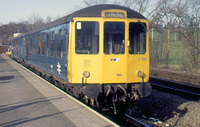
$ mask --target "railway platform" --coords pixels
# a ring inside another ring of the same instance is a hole
[[[83,127],[106,127],[119,126],[114,123],[75,99],[66,93],[62,91],[43,79],[33,73],[11,59],[5,55],[0,55],[0,127],[9,127],[13,126],[22,127],[76,127],[74,126]]]

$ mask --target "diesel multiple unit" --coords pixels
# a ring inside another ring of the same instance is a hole
[[[71,93],[78,98],[84,99],[88,102],[101,109],[113,107],[112,108],[116,114],[117,109],[120,109],[119,104],[125,104],[128,108],[139,98],[148,96],[151,92],[151,86],[147,83],[149,79],[149,29],[148,20],[140,14],[128,8],[115,5],[97,5],[88,7],[75,12],[50,23],[44,25],[29,32],[19,35],[12,40],[12,57],[24,63],[28,66],[34,67],[37,71],[54,79],[55,82],[61,84],[62,88]]]

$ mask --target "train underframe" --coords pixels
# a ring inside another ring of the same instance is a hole
[[[90,104],[90,105],[99,109],[102,111],[110,111],[112,110],[114,114],[116,114],[122,112],[127,112],[130,114],[134,113],[136,104],[139,99],[145,97],[149,96],[151,93],[152,89],[150,84],[145,82],[128,84],[84,84],[86,83],[78,84],[70,84],[63,80],[59,78],[32,66],[23,61],[18,61],[19,60],[12,58],[15,60],[22,64],[26,67],[31,70],[35,73],[40,76],[59,87],[67,92],[73,96],[77,98],[85,101],[85,103]]]
[[[78,98],[82,100],[85,100],[85,102],[103,111],[108,111],[112,110],[114,114],[116,114],[122,112],[127,112],[128,110],[129,114],[130,114],[134,113],[137,100],[139,100],[139,98],[146,97],[150,95],[152,89],[150,84],[142,82],[143,83],[135,84],[82,84],[70,85],[66,85],[64,86],[67,92]]]

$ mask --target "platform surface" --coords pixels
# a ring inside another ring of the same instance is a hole
[[[0,55],[0,127],[10,127],[14,126],[21,127],[76,127],[74,126],[83,127],[106,127],[119,126],[114,123],[83,104],[57,88],[48,82],[34,74],[30,71],[20,65],[8,57],[4,55]]]

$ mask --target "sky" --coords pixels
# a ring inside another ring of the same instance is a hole
[[[3,24],[8,24],[9,22],[13,22],[28,21],[28,20],[31,16],[33,14],[41,16],[45,21],[46,19],[46,17],[49,16],[53,18],[54,19],[59,16],[60,17],[64,16],[73,12],[78,8],[82,8],[80,6],[84,5],[82,4],[82,0],[0,0],[0,25]]]

